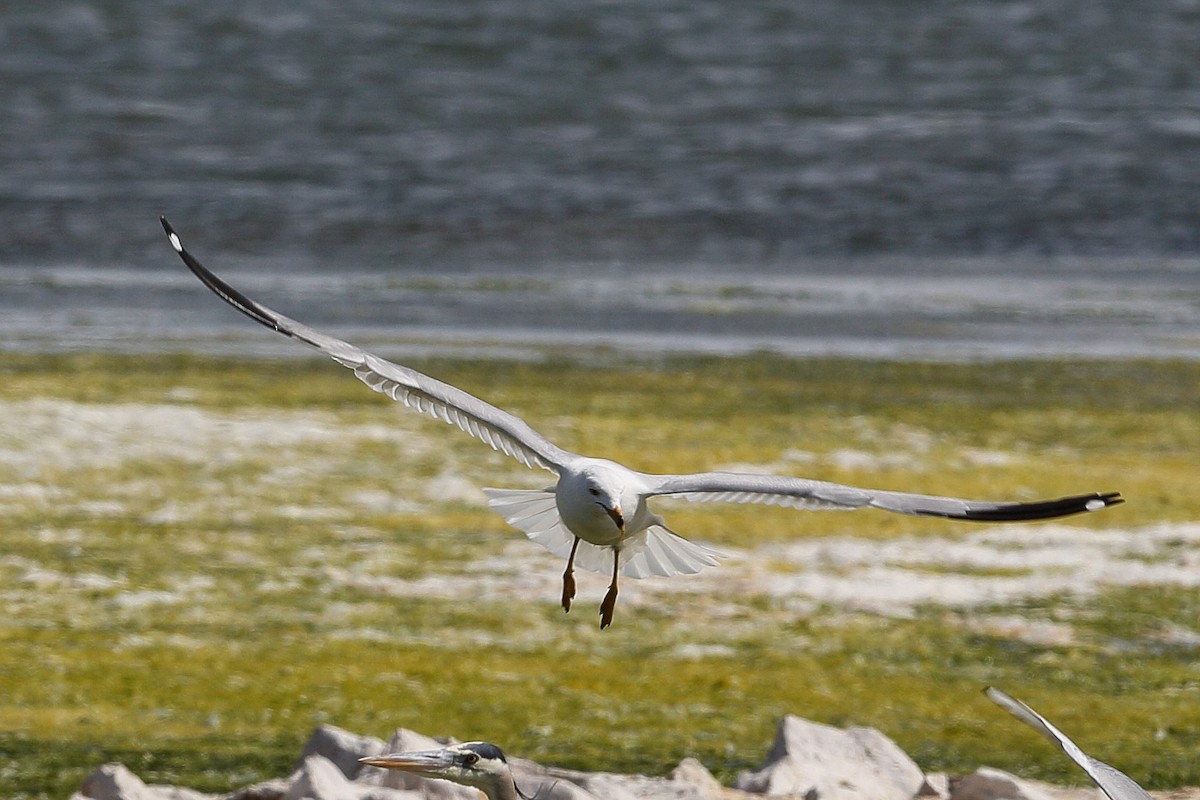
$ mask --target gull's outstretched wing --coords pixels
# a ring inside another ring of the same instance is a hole
[[[401,402],[417,411],[452,424],[529,467],[541,467],[557,474],[575,455],[556,446],[519,418],[452,386],[409,368],[392,363],[337,338],[324,334],[274,311],[239,292],[207,269],[188,252],[165,217],[159,217],[171,244],[191,271],[214,293],[235,308],[266,327],[315,347],[338,362],[352,369],[357,377],[371,388]]]
[[[1100,509],[1123,502],[1118,493],[1092,493],[1051,500],[1024,502],[992,502],[857,488],[836,483],[788,477],[739,473],[711,472],[686,475],[644,476],[651,487],[648,495],[677,495],[692,501],[750,503],[819,510],[847,510],[873,508],[913,515],[981,521],[1013,521],[1051,518]]]
[[[1028,706],[997,689],[988,686],[984,693],[992,700],[1061,748],[1070,759],[1080,766],[1111,800],[1151,800],[1147,792],[1136,782],[1120,771],[1086,754],[1073,742],[1047,720]]]

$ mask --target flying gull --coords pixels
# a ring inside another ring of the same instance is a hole
[[[542,489],[485,489],[491,507],[509,523],[568,562],[563,575],[562,607],[568,612],[575,594],[574,567],[602,573],[611,571],[611,582],[600,607],[601,629],[611,624],[620,575],[637,578],[691,574],[716,563],[717,552],[672,532],[647,503],[654,496],[675,496],[701,502],[757,503],[803,509],[846,509],[875,508],[904,514],[988,522],[1046,519],[1100,509],[1123,502],[1118,493],[1091,493],[1033,502],[993,502],[867,489],[803,478],[727,472],[663,475],[638,472],[613,461],[576,454],[556,446],[521,419],[455,387],[407,367],[396,364],[293,320],[244,295],[207,269],[187,251],[164,216],[160,219],[172,246],[192,272],[219,297],[260,324],[312,346],[348,368],[365,384],[417,411],[452,424],[530,468],[542,468],[558,476],[555,484]]]

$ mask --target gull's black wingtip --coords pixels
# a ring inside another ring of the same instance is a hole
[[[1125,502],[1118,492],[1096,493],[1066,497],[1054,500],[1007,504],[995,507],[968,511],[963,518],[978,521],[1016,521],[1054,518],[1099,510]]]
[[[169,241],[178,254],[183,255],[183,248],[180,239],[173,228],[164,215],[160,215],[159,219],[162,226],[167,235]]]
[[[186,265],[197,278],[220,298],[255,321],[275,331],[291,337],[296,337],[295,333],[280,323],[281,316],[246,296],[228,284],[205,267],[183,247],[180,239],[164,215],[160,215],[160,221],[171,245]],[[311,344],[307,339],[301,339]]]
[[[1085,496],[1084,508],[1082,510],[1087,512],[1099,510],[1124,503],[1125,499],[1121,496],[1119,492],[1110,492],[1106,493],[1100,493],[1090,496]]]

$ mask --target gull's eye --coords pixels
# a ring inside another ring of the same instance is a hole
[[[599,496],[600,494],[599,490],[593,486],[588,488],[589,493],[593,496]]]

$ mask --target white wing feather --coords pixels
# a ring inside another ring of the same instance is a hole
[[[352,370],[366,385],[419,412],[454,425],[528,467],[539,467],[558,473],[565,462],[576,456],[557,447],[519,418],[455,387],[412,369],[395,364],[339,339],[320,332],[269,308],[243,294],[215,275],[184,249],[178,236],[165,218],[160,218],[171,244],[191,271],[214,293],[235,308],[266,327],[310,345]]]
[[[1049,518],[1098,509],[1123,502],[1117,493],[1096,493],[1029,502],[994,502],[859,488],[829,482],[781,476],[725,472],[711,472],[683,475],[644,475],[649,495],[677,495],[694,502],[718,502],[751,503],[815,510],[849,510],[871,507],[904,514],[984,521],[1007,521]]]
[[[643,578],[651,575],[662,576],[697,573],[705,567],[718,565],[718,552],[680,536],[660,525],[653,525],[627,540],[622,550],[622,574],[637,578]]]

